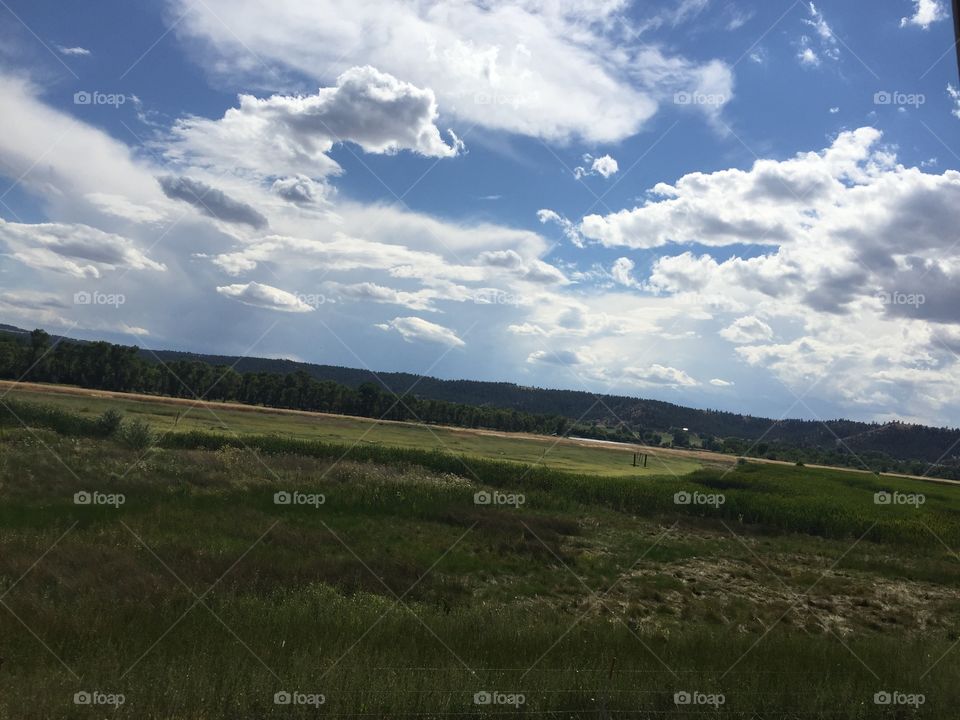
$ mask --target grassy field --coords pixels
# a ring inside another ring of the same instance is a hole
[[[363,418],[311,413],[295,413],[245,406],[223,407],[205,405],[191,408],[189,402],[170,402],[160,398],[150,400],[112,397],[92,391],[52,386],[34,386],[30,389],[14,388],[8,398],[49,403],[88,417],[99,415],[110,407],[121,409],[127,416],[142,418],[159,432],[198,430],[240,435],[278,433],[291,437],[329,442],[445,450],[467,457],[492,458],[539,465],[560,470],[605,476],[620,475],[685,474],[703,466],[703,461],[669,452],[651,451],[647,467],[632,468],[633,449],[598,444],[524,435],[512,437],[494,433],[393,422],[379,422]],[[731,458],[718,457],[707,459],[713,463],[731,462]]]
[[[124,432],[102,438],[82,436],[95,423],[37,414],[29,429],[0,413],[0,718],[236,719],[330,717],[359,718],[623,718],[953,718],[960,698],[955,669],[960,653],[960,488],[846,472],[756,464],[699,470],[685,475],[597,476],[522,465],[493,456],[471,458],[469,472],[448,453],[427,447],[335,446],[304,433],[290,439],[249,427],[240,441],[229,434],[191,431],[182,425],[157,443],[136,448]]]

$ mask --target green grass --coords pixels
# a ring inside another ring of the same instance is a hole
[[[61,429],[3,427],[0,444],[0,718],[121,718],[174,719],[360,717],[690,718],[717,715],[711,708],[675,706],[674,692],[723,693],[722,715],[754,718],[951,718],[960,699],[955,673],[960,607],[960,561],[947,547],[960,548],[960,488],[859,474],[770,465],[700,470],[678,479],[670,475],[596,477],[490,458],[466,458],[470,471],[449,452],[417,447],[345,446],[302,435],[202,433],[179,428],[150,450],[135,449],[117,438],[83,437],[84,426],[37,411],[36,425],[55,423]],[[927,696],[919,711],[876,706],[872,696],[886,689]],[[126,696],[118,710],[73,705],[74,692],[97,690]],[[885,489],[926,495],[919,509],[874,504],[873,493]],[[487,689],[526,696],[520,708],[474,705],[473,694]],[[519,507],[474,504],[475,492],[494,489],[525,495]],[[274,705],[274,692],[323,693],[320,708]],[[723,493],[719,508],[673,504],[675,492]],[[322,493],[326,502],[316,507],[275,504],[275,492]],[[79,490],[124,495],[119,507],[73,504]]]
[[[159,433],[195,430],[239,435],[280,434],[287,437],[337,443],[447,451],[469,458],[488,458],[539,465],[554,469],[605,476],[631,474],[636,476],[662,474],[681,475],[703,467],[695,460],[664,454],[651,453],[647,468],[632,468],[633,450],[580,444],[554,438],[506,437],[411,423],[392,423],[347,416],[309,416],[272,411],[266,408],[232,409],[198,407],[194,408],[155,401],[98,397],[94,394],[76,395],[16,389],[7,396],[8,400],[49,405],[86,418],[94,418],[111,408],[119,409],[129,418],[139,418],[147,422]]]

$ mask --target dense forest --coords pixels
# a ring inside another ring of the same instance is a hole
[[[514,384],[432,378],[403,373],[384,373],[282,360],[192,354],[170,351],[145,351],[136,347],[53,338],[41,329],[28,332],[0,324],[0,378],[69,384],[92,388],[221,401],[465,427],[576,436],[705,449],[744,456],[922,474],[935,467],[937,476],[960,476],[960,431],[901,423],[876,424],[844,420],[829,421],[773,420],[726,412],[687,408],[660,401],[617,396],[597,396],[586,392],[525,387]]]
[[[0,378],[66,384],[105,390],[136,392],[215,401],[231,401],[257,405],[370,417],[512,431],[563,434],[570,422],[562,416],[537,415],[492,407],[481,407],[421,398],[411,394],[394,393],[368,381],[355,389],[330,381],[320,381],[301,371],[285,374],[265,372],[239,372],[225,365],[214,365],[197,360],[174,360],[168,363],[146,362],[138,348],[101,342],[80,343],[65,340],[52,345],[50,336],[42,330],[35,330],[26,337],[9,334],[0,335]]]

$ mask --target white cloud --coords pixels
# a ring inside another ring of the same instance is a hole
[[[436,310],[432,302],[438,298],[464,300],[469,297],[469,291],[462,287],[462,293],[452,296],[434,289],[428,288],[413,292],[404,291],[370,282],[342,285],[335,282],[332,287],[347,299],[404,306],[412,310],[431,311]]]
[[[208,67],[215,72],[263,74],[263,66],[249,61],[251,52],[269,62],[327,83],[323,74],[366,62],[383,71],[435,92],[443,110],[467,123],[557,141],[579,136],[591,142],[616,142],[639,132],[656,112],[661,101],[680,89],[691,89],[725,63],[700,63],[664,53],[644,38],[622,0],[582,0],[578,2],[505,2],[411,3],[400,0],[319,0],[305,4],[296,0],[277,0],[268,6],[256,0],[171,0],[173,17],[185,16],[176,29],[208,52]],[[701,0],[683,3],[686,9],[676,17],[692,17]],[[217,18],[230,16],[229,28]]]
[[[553,223],[558,225],[566,238],[574,245],[578,247],[583,247],[583,240],[577,225],[565,217],[554,211],[549,209],[540,209],[537,213],[538,220],[543,224]]]
[[[173,127],[173,141],[166,149],[167,156],[175,161],[201,167],[236,168],[255,176],[278,175],[296,177],[303,175],[319,178],[340,173],[340,166],[327,155],[336,143],[355,143],[368,153],[391,154],[405,149],[428,157],[447,158],[457,155],[461,146],[455,138],[452,145],[445,144],[435,123],[438,113],[436,100],[431,90],[419,88],[369,66],[349,68],[337,78],[335,86],[320,89],[316,94],[305,96],[274,95],[264,99],[240,94],[238,107],[229,109],[219,120],[191,116],[180,120]]]
[[[552,365],[567,366],[582,365],[586,360],[577,351],[560,349],[551,351],[545,350],[536,351],[530,354],[527,359],[527,363],[543,363]]]
[[[91,50],[78,46],[69,47],[67,46],[57,45],[56,48],[62,55],[69,56],[87,56],[91,55]]]
[[[55,271],[76,277],[99,278],[105,272],[123,268],[138,270],[166,270],[165,266],[152,260],[137,248],[129,239],[85,225],[77,224],[48,223],[30,224],[8,222],[0,219],[0,242],[8,248],[15,259],[30,267]]]
[[[269,285],[253,282],[216,287],[217,292],[224,296],[237,300],[249,306],[294,313],[312,312],[316,309],[294,294]]]
[[[947,10],[940,0],[913,0],[914,7],[914,11],[912,16],[902,18],[900,25],[902,27],[912,26],[919,27],[925,30],[929,28],[932,23],[948,18]]]
[[[658,364],[653,364],[648,367],[625,367],[623,374],[626,381],[642,386],[665,386],[677,388],[682,387],[694,387],[700,383],[683,370]]]
[[[721,336],[734,343],[754,343],[768,341],[773,338],[773,331],[768,324],[753,316],[746,316],[738,319],[729,326],[720,331]]]
[[[605,155],[595,158],[588,154],[583,156],[583,161],[589,165],[589,169],[582,166],[577,166],[574,170],[574,175],[578,179],[591,175],[600,175],[606,180],[618,172],[619,168],[617,161],[609,155]]]
[[[464,347],[465,343],[454,331],[441,325],[433,323],[418,317],[398,317],[385,324],[376,325],[381,329],[388,330],[395,330],[408,342],[415,342],[419,341],[444,345],[451,347]]]
[[[729,387],[734,385],[734,382],[716,378],[709,380],[710,384],[717,387]]]
[[[802,47],[798,54],[798,58],[802,65],[814,67],[819,66],[821,62],[819,57],[813,49],[809,47]]]
[[[300,205],[314,205],[325,201],[327,196],[333,191],[326,183],[318,182],[303,174],[298,174],[294,176],[277,179],[271,187],[271,191],[289,202]]]
[[[802,65],[814,67],[819,66],[823,58],[835,61],[839,59],[840,53],[838,41],[831,27],[824,17],[822,13],[813,2],[809,2],[807,6],[809,17],[802,20],[804,24],[812,28],[816,37],[812,39],[806,35],[802,35],[799,40],[798,58]],[[819,51],[813,49],[812,44],[815,38],[818,42]]]
[[[611,275],[618,284],[628,287],[639,287],[639,283],[635,279],[632,274],[636,264],[631,259],[624,257],[616,259],[611,269]]]
[[[951,113],[960,120],[960,90],[951,84],[947,84],[947,93],[954,103],[954,107],[951,111]]]

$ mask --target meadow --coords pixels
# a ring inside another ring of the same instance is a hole
[[[960,488],[860,473],[757,464],[695,469],[682,475],[573,473],[488,453],[472,455],[426,446],[334,442],[332,438],[252,427],[239,434],[181,423],[166,433],[136,423],[147,416],[111,401],[77,410],[6,397],[0,416],[0,718],[77,718],[504,717],[570,718],[641,717],[858,718],[953,718],[960,696],[955,678],[960,614]]]
[[[703,466],[703,460],[657,449],[645,449],[649,456],[647,467],[632,467],[633,449],[552,437],[487,433],[458,428],[373,420],[367,418],[276,410],[262,407],[189,402],[160,398],[141,399],[134,395],[102,393],[76,388],[46,385],[23,386],[0,382],[0,393],[9,392],[8,399],[50,405],[93,419],[112,407],[129,417],[142,419],[161,435],[169,432],[195,430],[232,435],[276,434],[299,439],[370,446],[399,447],[452,452],[466,457],[501,459],[566,471],[608,476],[630,474],[643,475],[662,474],[681,475]],[[707,460],[714,464],[730,463],[734,458],[719,456]]]

